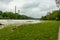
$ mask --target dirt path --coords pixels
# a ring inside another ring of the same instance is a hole
[[[60,25],[59,27],[58,38],[58,40],[60,40]]]

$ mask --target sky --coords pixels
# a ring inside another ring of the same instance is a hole
[[[21,11],[20,12],[19,14],[24,15],[30,16],[35,18],[39,18],[47,14],[47,12],[51,12],[52,10],[56,10],[57,8],[55,1],[56,0],[0,0],[0,10],[3,11],[9,11],[14,12],[15,11],[15,7],[16,5],[16,9]]]

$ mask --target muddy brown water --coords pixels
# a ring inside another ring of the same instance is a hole
[[[0,29],[3,28],[8,25],[16,25],[14,26],[25,24],[30,24],[39,23],[43,21],[37,20],[0,20],[0,24],[3,24],[1,25],[0,25]]]

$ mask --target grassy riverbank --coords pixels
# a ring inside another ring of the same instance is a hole
[[[57,40],[58,34],[59,22],[55,21],[48,21],[50,22],[45,22],[34,24],[30,24],[19,26],[15,28],[14,26],[9,26],[5,28],[1,29],[0,30],[0,40]]]

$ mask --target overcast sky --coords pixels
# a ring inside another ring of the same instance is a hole
[[[51,10],[57,9],[56,5],[55,0],[0,0],[0,10],[5,11],[9,11],[14,12],[14,8],[16,4],[17,8],[17,10],[20,10],[20,14],[27,15],[32,17],[36,17],[37,18],[47,14],[46,12],[53,11]]]

